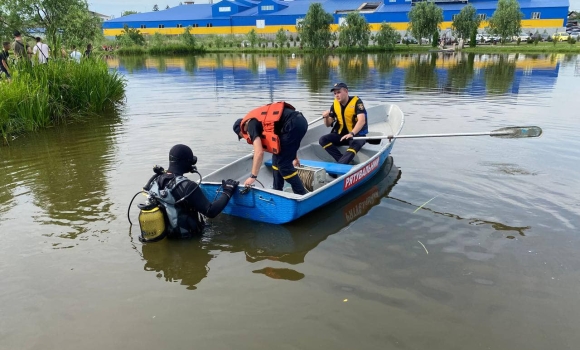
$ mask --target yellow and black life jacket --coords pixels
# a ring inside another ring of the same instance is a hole
[[[335,99],[333,105],[335,113],[337,117],[337,123],[334,128],[337,133],[342,135],[352,131],[358,120],[357,117],[356,106],[359,100],[358,96],[354,96],[347,104],[344,110],[344,116],[342,111],[342,107],[339,101]],[[365,124],[363,128],[359,131],[358,135],[366,135],[368,132],[368,122],[369,121],[365,120]],[[367,115],[365,110],[365,119]]]

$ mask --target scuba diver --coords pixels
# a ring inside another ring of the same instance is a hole
[[[162,167],[154,166],[154,174],[143,189],[148,198],[146,202],[138,205],[140,209],[139,220],[141,231],[140,240],[144,242],[149,241],[158,241],[165,237],[172,238],[189,238],[199,234],[203,231],[205,223],[202,215],[213,219],[225,208],[240,182],[230,179],[222,181],[222,194],[212,202],[207,199],[196,182],[190,180],[182,175],[190,172],[199,174],[195,165],[198,159],[193,154],[191,149],[187,145],[177,144],[170,149],[169,156],[169,167],[166,172]]]
[[[300,165],[297,155],[300,144],[308,129],[308,124],[304,116],[288,103],[282,102],[275,102],[252,110],[246,116],[235,121],[233,129],[239,140],[246,139],[247,143],[253,145],[254,155],[251,176],[245,181],[244,186],[251,186],[257,179],[259,170],[262,165],[264,151],[272,153],[273,189],[283,191],[284,181],[290,184],[294,193],[303,195],[308,193],[301,180],[295,167]]]

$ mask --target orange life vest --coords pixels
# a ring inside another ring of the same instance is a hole
[[[255,109],[249,112],[242,120],[240,129],[243,136],[249,144],[253,144],[249,134],[244,129],[244,125],[251,119],[256,119],[262,124],[263,130],[261,137],[261,142],[265,151],[275,154],[280,154],[280,143],[279,136],[275,134],[274,130],[275,128],[275,123],[279,121],[283,113],[284,108],[288,108],[295,110],[293,106],[285,102],[275,102]]]

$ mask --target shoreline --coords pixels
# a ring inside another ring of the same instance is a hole
[[[446,47],[442,50],[438,47],[433,47],[430,45],[422,45],[412,44],[408,46],[403,44],[397,44],[394,48],[386,49],[375,46],[371,46],[366,48],[346,48],[340,47],[323,50],[318,50],[302,49],[298,47],[282,48],[274,48],[270,47],[262,48],[212,48],[204,47],[203,51],[198,49],[195,55],[207,53],[241,53],[258,54],[262,53],[275,54],[338,54],[361,53],[367,54],[380,53],[455,53],[496,54],[514,54],[518,53],[541,54],[551,53],[560,54],[580,54],[580,44],[569,44],[565,42],[555,44],[547,42],[543,42],[536,45],[524,43],[517,45],[512,44],[482,45],[473,48],[466,46],[460,50],[452,50],[452,47]],[[152,53],[151,49],[141,48],[137,50],[130,48],[116,52],[104,52],[105,54],[118,56],[122,57],[147,55],[152,56],[184,56],[183,52],[175,52],[174,48],[167,48],[167,49],[156,47]]]

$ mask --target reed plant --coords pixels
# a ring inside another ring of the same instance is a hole
[[[12,82],[0,81],[0,137],[7,143],[13,135],[24,132],[32,131],[74,119],[81,119],[85,117],[96,115],[118,108],[124,100],[126,83],[123,77],[115,71],[109,71],[105,61],[98,59],[84,59],[79,63],[64,59],[55,59],[44,65],[20,65],[13,68]]]

